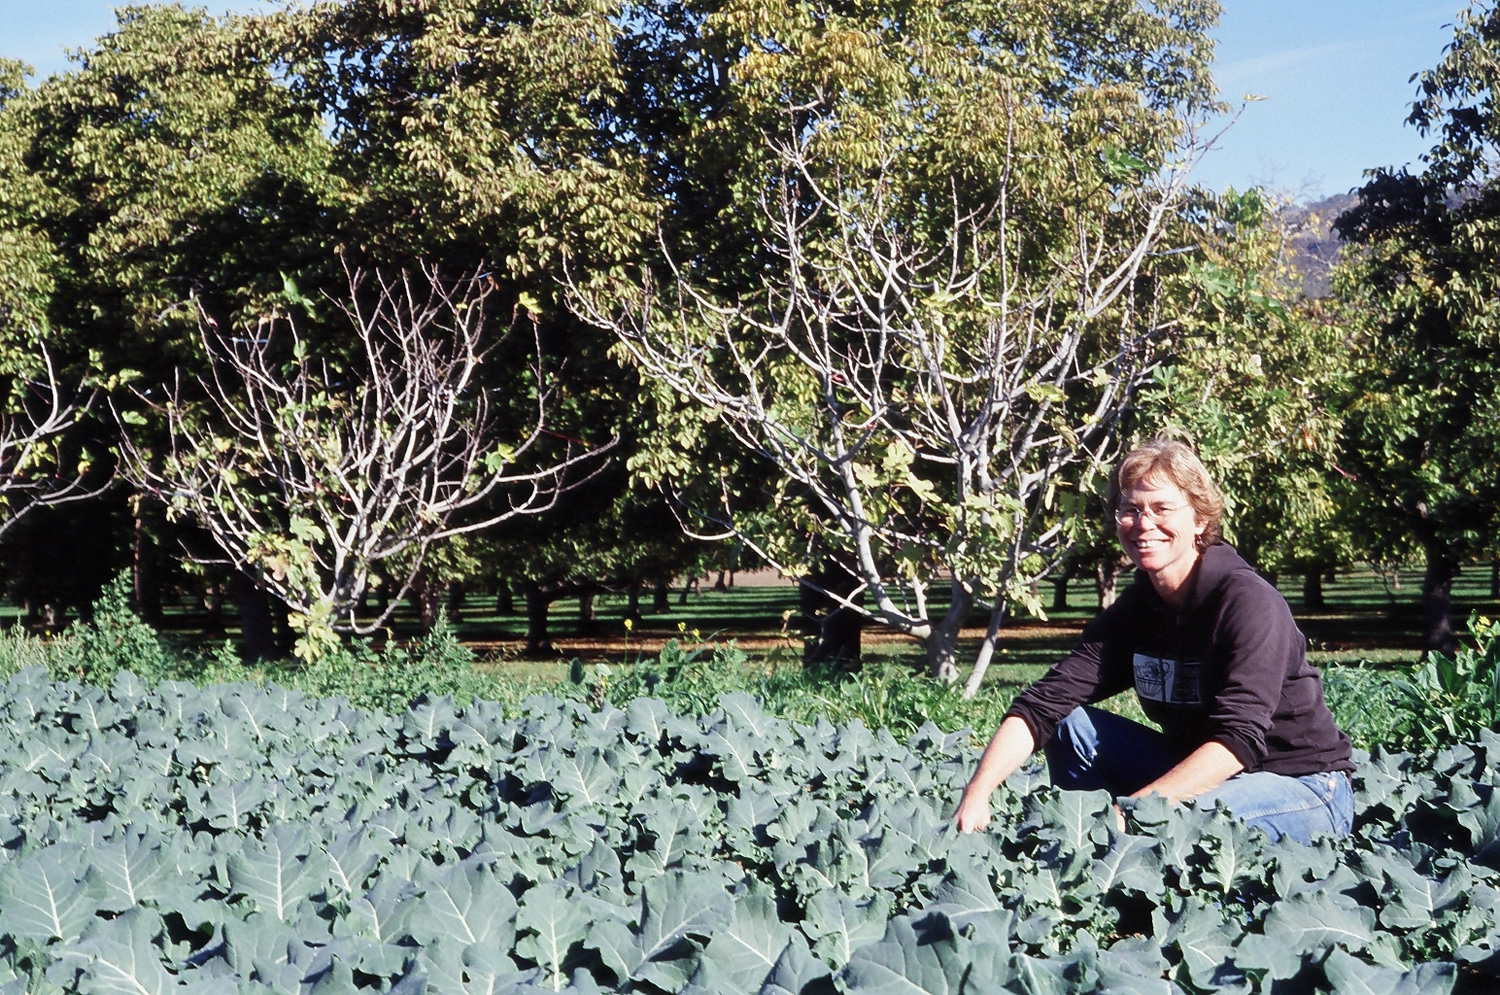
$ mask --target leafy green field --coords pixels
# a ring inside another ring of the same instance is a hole
[[[468,995],[549,991],[674,993],[973,992],[1449,992],[1457,980],[1486,991],[1500,932],[1500,803],[1495,735],[1424,758],[1380,753],[1360,766],[1356,834],[1310,847],[1271,843],[1220,814],[1140,804],[1125,834],[1111,828],[1105,796],[1043,789],[1033,768],[1003,787],[992,832],[959,837],[945,820],[976,758],[966,738],[927,727],[905,741],[858,724],[791,723],[732,693],[700,716],[682,716],[645,697],[623,710],[537,696],[512,713],[491,703],[429,699],[396,716],[263,686],[165,683],[154,689],[123,673],[106,689],[51,681],[35,668],[10,679],[0,742],[0,992],[427,992]]]
[[[1004,644],[977,699],[965,700],[952,688],[912,676],[922,665],[909,640],[869,637],[865,665],[857,674],[808,671],[800,664],[800,638],[780,625],[795,592],[787,587],[752,587],[706,593],[664,616],[649,616],[629,629],[610,614],[625,607],[605,600],[597,626],[620,628],[617,637],[590,636],[598,654],[544,661],[518,661],[473,636],[498,623],[469,617],[461,628],[441,627],[429,636],[387,640],[382,646],[353,642],[310,667],[291,662],[243,666],[229,640],[203,641],[180,628],[163,637],[140,621],[129,608],[127,579],[112,583],[94,609],[94,621],[47,640],[13,627],[0,634],[0,677],[36,665],[55,676],[106,685],[122,667],[151,682],[165,678],[196,682],[269,681],[316,696],[341,696],[359,706],[399,711],[420,694],[453,694],[460,700],[480,697],[514,706],[539,690],[618,707],[641,693],[660,697],[688,714],[711,707],[720,692],[747,692],[784,717],[798,721],[855,719],[905,736],[930,721],[947,732],[970,728],[980,740],[993,728],[1013,696],[1065,652],[1092,611],[1075,589],[1071,608],[1043,623],[1017,621],[1005,631]],[[1419,666],[1414,651],[1397,647],[1317,652],[1334,715],[1358,745],[1419,748],[1451,742],[1476,729],[1493,726],[1500,712],[1493,680],[1494,662],[1470,644],[1453,667]],[[1367,640],[1377,618],[1394,627],[1401,618],[1367,576],[1331,588],[1325,611],[1301,620],[1306,628],[1318,623],[1347,641]],[[1495,612],[1486,590],[1460,589],[1460,610]],[[1124,694],[1105,705],[1137,719],[1143,718],[1132,696]],[[1412,641],[1414,633],[1400,629],[1398,638]]]
[[[627,664],[575,663],[557,680],[481,667],[448,629],[409,644],[350,648],[311,667],[244,668],[229,651],[173,648],[130,613],[122,583],[97,604],[94,622],[48,642],[15,630],[0,636],[0,675],[8,675],[0,744],[0,993],[516,993],[546,991],[676,993],[928,993],[1487,992],[1500,985],[1500,738],[1495,732],[1493,632],[1455,662],[1328,668],[1329,701],[1359,744],[1355,834],[1309,847],[1273,843],[1222,814],[1143,801],[1116,832],[1104,794],[1057,793],[1034,764],[998,791],[992,831],[959,837],[947,822],[985,731],[993,726],[1014,688],[996,682],[975,702],[910,674],[900,656],[839,677],[749,657],[727,642],[696,649],[672,642]],[[737,591],[724,600],[751,615],[766,605]]]

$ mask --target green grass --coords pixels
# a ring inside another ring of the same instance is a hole
[[[864,666],[857,676],[810,673],[801,668],[802,637],[796,627],[797,595],[793,586],[705,588],[682,603],[674,591],[668,613],[646,615],[627,630],[625,595],[598,596],[593,626],[580,626],[576,602],[557,602],[549,626],[561,652],[541,659],[521,658],[526,620],[521,613],[496,613],[493,595],[467,598],[456,629],[466,655],[460,668],[448,652],[440,668],[404,648],[417,634],[416,620],[408,613],[397,614],[392,651],[358,650],[331,671],[307,672],[277,668],[254,670],[255,678],[302,684],[315,693],[371,694],[389,701],[417,692],[429,669],[455,691],[470,687],[462,673],[474,673],[473,693],[511,700],[546,688],[577,696],[618,696],[651,680],[654,692],[676,696],[683,707],[710,704],[721,690],[748,690],[791,717],[859,718],[869,724],[909,730],[930,719],[947,730],[968,726],[982,735],[990,730],[1012,698],[1067,652],[1098,607],[1092,583],[1082,579],[1069,585],[1068,606],[1041,619],[1010,619],[978,699],[965,702],[955,689],[920,678],[926,665],[915,641],[873,629],[866,630]],[[1370,744],[1402,727],[1400,679],[1412,673],[1420,658],[1420,573],[1407,571],[1399,589],[1388,589],[1369,571],[1360,569],[1324,585],[1325,606],[1314,613],[1301,609],[1301,577],[1284,578],[1281,588],[1311,643],[1310,659],[1325,670],[1330,702],[1356,740]],[[168,671],[201,679],[242,672],[224,646],[236,633],[205,635],[202,612],[182,602],[167,606]],[[68,637],[48,643],[15,630],[4,640],[2,670],[42,661],[59,673],[82,672],[91,650]],[[1500,617],[1500,603],[1490,597],[1487,564],[1463,571],[1455,587],[1455,626],[1461,630],[1470,612]],[[665,643],[674,639],[714,664],[685,668],[672,682],[650,677]],[[976,618],[957,648],[961,671],[975,658],[984,619]],[[1126,694],[1107,705],[1134,718],[1143,718],[1133,696]],[[568,679],[579,657],[590,677],[577,685]],[[371,671],[378,672],[380,688],[365,688]],[[609,678],[598,677],[597,663],[609,666]],[[1049,584],[1042,593],[1050,606],[1053,592]]]
[[[963,700],[959,688],[924,679],[925,662],[914,641],[870,632],[863,666],[855,674],[821,672],[801,666],[801,637],[784,625],[783,614],[795,610],[795,589],[758,587],[705,592],[663,614],[624,625],[625,598],[600,598],[593,633],[579,633],[573,613],[560,612],[555,634],[568,647],[588,647],[590,655],[521,661],[504,637],[518,634],[515,616],[467,612],[462,636],[450,626],[424,638],[349,644],[310,667],[291,662],[245,667],[225,640],[194,639],[185,625],[164,641],[130,612],[128,579],[114,581],[95,607],[95,622],[47,640],[15,627],[0,633],[0,675],[38,664],[55,675],[108,684],[122,668],[148,679],[272,681],[316,695],[341,695],[356,703],[398,710],[421,693],[485,697],[515,708],[527,696],[544,690],[601,704],[653,693],[684,712],[712,709],[720,693],[738,691],[756,695],[773,711],[801,720],[853,721],[909,734],[930,721],[949,731],[969,727],[980,740],[992,730],[1012,698],[1067,652],[1094,609],[1092,592],[1082,583],[1070,590],[1070,606],[1045,620],[1015,619],[1003,632],[1001,646],[977,698]],[[1300,615],[1303,626],[1320,625],[1328,641],[1313,657],[1324,665],[1330,705],[1355,742],[1427,745],[1445,737],[1436,727],[1489,722],[1494,706],[1475,697],[1472,677],[1444,677],[1430,664],[1414,675],[1416,629],[1402,626],[1403,612],[1391,610],[1390,595],[1372,578],[1357,575],[1329,586],[1324,610]],[[1486,589],[1460,591],[1460,613],[1466,609],[1500,616]],[[1105,705],[1133,718],[1144,720],[1134,696],[1125,693]],[[981,631],[975,627],[959,643],[960,666],[973,659]],[[1466,669],[1488,676],[1494,663]]]
[[[647,614],[627,636],[623,623],[627,601],[623,595],[602,595],[595,600],[596,621],[592,632],[580,629],[575,600],[555,602],[549,621],[551,636],[560,642],[583,638],[609,645],[592,659],[622,659],[630,655],[630,643],[637,648],[696,631],[705,639],[772,641],[794,656],[800,641],[794,618],[784,626],[783,613],[798,611],[793,587],[739,587],[719,592],[706,587],[681,605],[674,590],[670,612],[660,615]],[[1309,639],[1310,657],[1321,665],[1366,662],[1379,666],[1406,666],[1419,659],[1421,633],[1420,570],[1404,571],[1399,590],[1388,591],[1369,569],[1359,568],[1324,585],[1326,605],[1318,611],[1304,611],[1301,602],[1301,577],[1282,577],[1279,587]],[[1016,680],[1025,680],[1028,667],[1045,667],[1067,651],[1085,622],[1098,611],[1092,580],[1079,579],[1069,584],[1067,609],[1047,612],[1047,622],[1021,617],[1012,620],[1002,635],[995,676],[1005,681],[1004,671],[1016,668]],[[498,644],[497,660],[504,660],[524,637],[525,621],[521,614],[497,614],[492,596],[470,597],[462,614],[461,639],[481,645]],[[1462,571],[1454,587],[1454,620],[1458,629],[1471,612],[1500,614],[1500,602],[1490,598],[1488,564],[1476,564]],[[916,644],[869,629],[864,651],[871,661],[920,665]],[[960,643],[960,659],[971,659],[978,646],[978,632]],[[1051,605],[1052,586],[1043,587],[1044,603]],[[403,630],[413,622],[403,616],[398,620]],[[770,651],[757,647],[751,654],[767,656]]]
[[[1399,723],[1392,681],[1410,672],[1421,660],[1420,570],[1404,571],[1398,588],[1388,589],[1374,573],[1363,567],[1324,582],[1325,605],[1315,612],[1303,609],[1301,576],[1282,577],[1278,586],[1309,640],[1309,661],[1328,672],[1330,703],[1358,742],[1368,747]],[[795,671],[801,642],[794,626],[783,628],[782,613],[798,609],[795,588],[771,588],[734,588],[720,593],[706,588],[680,606],[675,592],[669,614],[645,616],[625,640],[623,597],[600,597],[596,602],[597,630],[595,644],[608,646],[589,658],[620,664],[682,631],[720,640],[750,641],[746,672]],[[1021,617],[1008,622],[978,702],[943,704],[949,728],[960,719],[981,733],[990,729],[1010,699],[1069,651],[1085,624],[1098,610],[1092,580],[1070,582],[1067,608],[1048,612],[1046,621]],[[869,631],[865,641],[864,677],[839,693],[845,697],[837,712],[859,712],[849,695],[882,695],[891,681],[920,674],[925,666],[919,647],[912,641]],[[1461,633],[1470,613],[1500,615],[1500,603],[1490,597],[1488,564],[1466,568],[1454,584],[1454,624]],[[567,667],[559,661],[524,661],[505,649],[491,654],[484,668],[495,674],[544,680],[561,679]],[[465,612],[463,636],[470,639],[521,639],[524,618]],[[554,605],[552,633],[561,642],[579,636],[573,604]],[[974,659],[981,635],[976,627],[959,643],[960,668]],[[1126,693],[1105,705],[1138,720],[1145,720],[1134,697]],[[818,698],[815,689],[792,692],[784,681],[778,694],[805,701]],[[877,714],[879,702],[865,702],[865,714]],[[1052,587],[1043,587],[1044,604],[1052,605]],[[596,638],[614,631],[619,641]]]
[[[456,624],[461,639],[475,649],[484,664],[556,680],[574,654],[589,660],[621,662],[668,639],[697,633],[703,640],[741,640],[754,658],[773,664],[797,659],[802,641],[796,626],[797,598],[794,587],[736,587],[720,592],[706,585],[683,604],[674,589],[667,614],[646,614],[629,634],[623,625],[629,600],[622,593],[597,596],[593,627],[581,626],[576,598],[555,602],[549,617],[549,633],[562,649],[556,658],[521,660],[526,624],[519,598],[514,612],[499,614],[493,594],[475,593],[466,598]],[[1403,571],[1399,589],[1388,590],[1368,568],[1357,568],[1325,584],[1326,607],[1316,612],[1302,610],[1300,576],[1283,577],[1279,586],[1309,639],[1310,657],[1317,665],[1364,663],[1405,668],[1420,657],[1420,569]],[[1085,622],[1098,611],[1092,579],[1078,579],[1069,584],[1067,609],[1049,612],[1045,625],[1024,617],[1014,619],[1003,635],[993,674],[996,681],[1025,683],[1032,668],[1044,668],[1066,652]],[[1454,620],[1458,629],[1471,612],[1500,614],[1500,603],[1489,597],[1489,566],[1481,562],[1463,569],[1454,586]],[[237,637],[233,628],[222,634],[205,632],[201,607],[180,599],[166,605],[163,631],[185,643]],[[921,669],[919,650],[912,641],[881,635],[874,628],[865,641],[866,656],[873,662]],[[400,639],[415,637],[420,629],[412,611],[398,611],[391,628]],[[972,659],[978,644],[977,631],[959,645],[960,660]],[[15,617],[15,607],[0,607],[0,625]],[[1052,603],[1052,586],[1042,588],[1043,603]],[[578,639],[588,645],[570,647]],[[641,606],[649,610],[649,595]]]

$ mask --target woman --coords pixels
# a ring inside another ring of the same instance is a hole
[[[1180,441],[1154,440],[1129,451],[1112,475],[1109,499],[1122,547],[1139,570],[1134,584],[1086,627],[1076,649],[1015,700],[984,752],[959,804],[954,823],[965,833],[985,828],[990,820],[990,795],[1043,743],[1053,783],[1065,788],[1109,790],[1115,797],[1159,794],[1174,803],[1190,798],[1210,807],[1219,801],[1250,825],[1306,843],[1317,833],[1347,834],[1352,823],[1351,746],[1326,707],[1319,676],[1305,661],[1305,640],[1282,597],[1218,536],[1224,501],[1195,453]],[[1111,713],[1085,706],[1132,687],[1160,733]]]

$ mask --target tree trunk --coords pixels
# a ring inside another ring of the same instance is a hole
[[[726,576],[726,571],[720,570],[714,585],[714,591],[724,592],[727,588],[725,580]]]
[[[956,682],[958,675],[956,660],[956,649],[957,629],[938,624],[934,626],[926,642],[925,651],[929,677],[949,684]]]
[[[962,696],[966,699],[972,699],[977,694],[994,653],[1005,612],[1005,601],[997,598],[984,639],[982,643],[973,669],[965,685]]]
[[[1065,572],[1052,579],[1053,589],[1052,610],[1061,611],[1068,609],[1068,594],[1067,589],[1071,576],[1071,572]]]
[[[223,610],[225,600],[222,585],[218,582],[210,582],[205,585],[200,600],[201,606],[205,614],[204,633],[205,637],[222,637],[225,633]]]
[[[534,585],[528,584],[525,590],[525,597],[527,617],[526,654],[532,656],[551,655],[556,651],[548,635],[548,612],[552,598]]]
[[[67,620],[67,605],[57,601],[49,601],[43,604],[41,614],[43,628],[50,634],[58,634],[65,628]]]
[[[653,587],[653,599],[652,610],[653,614],[665,614],[670,612],[670,587],[666,581],[657,581]]]
[[[424,575],[417,578],[410,587],[410,597],[418,613],[422,631],[428,634],[434,629],[442,602],[442,598],[446,584],[432,581]]]
[[[1304,573],[1302,593],[1302,601],[1304,609],[1311,610],[1319,610],[1326,606],[1323,589],[1323,572],[1319,569],[1311,569]]]
[[[155,542],[151,538],[139,511],[134,518],[134,531],[132,549],[132,577],[136,609],[144,622],[159,629],[163,620],[160,573]]]
[[[1129,565],[1129,561],[1117,555],[1105,555],[1096,562],[1096,587],[1098,592],[1099,606],[1101,610],[1113,604],[1118,595],[1118,585],[1119,575]]]
[[[246,664],[277,657],[277,642],[272,620],[269,595],[242,571],[234,571],[231,577],[231,594],[235,603],[241,631],[241,652]]]
[[[596,597],[595,592],[580,593],[578,600],[578,626],[580,634],[592,634],[598,631],[598,624],[595,605]]]
[[[496,612],[500,615],[509,615],[515,612],[515,601],[513,592],[508,582],[502,581],[499,585],[496,594]]]
[[[973,607],[972,595],[956,580],[951,583],[952,597],[949,609],[941,621],[934,624],[926,643],[926,653],[929,676],[949,684],[955,683],[958,678],[956,659],[956,643],[961,628],[968,619]]]
[[[859,586],[859,582],[845,571],[837,570],[830,575],[827,571],[816,572],[808,578],[816,587],[804,583],[799,586],[799,601],[803,633],[811,638],[804,644],[803,665],[831,665],[838,670],[851,670],[859,668],[862,657],[861,636],[864,618],[862,613],[841,604],[834,595],[848,599]],[[855,601],[861,605],[864,599],[862,593]]]
[[[289,654],[294,647],[296,636],[289,623],[289,610],[287,604],[280,598],[268,592],[267,596],[273,631],[276,642],[277,653],[282,656]]]
[[[687,578],[685,581],[679,596],[678,605],[687,605],[689,596],[695,589],[697,582],[697,578]]]
[[[1452,627],[1451,612],[1452,605],[1451,590],[1452,582],[1459,572],[1459,564],[1448,543],[1438,538],[1431,538],[1423,541],[1426,563],[1422,588],[1423,617],[1424,621],[1423,642],[1424,651],[1451,654],[1456,651],[1458,643]]]
[[[1492,599],[1500,599],[1500,554],[1492,559],[1490,574],[1490,592],[1489,597]]]
[[[466,597],[465,584],[461,581],[454,581],[449,587],[447,610],[449,621],[452,625],[456,626],[462,623],[462,618]]]
[[[625,617],[636,624],[643,618],[640,606],[640,584],[632,583],[628,589],[628,599]]]

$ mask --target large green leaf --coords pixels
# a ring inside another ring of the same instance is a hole
[[[988,868],[976,860],[968,859],[953,864],[943,881],[933,892],[928,907],[943,912],[956,921],[969,914],[996,911],[1005,907],[992,882]]]
[[[669,712],[664,702],[654,698],[635,698],[625,708],[626,721],[625,728],[627,733],[642,743],[656,749],[663,741],[668,734]]]
[[[46,848],[0,868],[0,932],[40,941],[56,938],[65,940],[78,936],[91,921],[106,889],[98,875],[87,873],[84,852],[75,847],[58,845]]]
[[[89,863],[104,888],[97,905],[101,910],[118,913],[123,912],[142,902],[159,900],[177,895],[182,886],[175,864],[160,833],[152,826],[141,833],[127,833],[121,838],[97,847],[89,857]]]
[[[390,843],[366,831],[357,831],[336,838],[325,850],[330,883],[337,892],[346,895],[354,895],[362,892],[379,862],[393,848]]]
[[[259,843],[251,841],[228,861],[229,880],[233,892],[252,900],[259,911],[282,921],[290,921],[294,907],[324,883],[321,854],[316,853],[312,836],[308,831],[293,825],[273,826]]]
[[[590,927],[584,945],[598,951],[603,962],[623,980],[630,978],[644,979],[674,992],[685,985],[695,968],[699,948],[692,939],[706,940],[733,915],[733,900],[718,883],[707,877],[676,871],[645,883],[641,897],[639,927],[633,931],[620,920],[597,921]]]
[[[60,953],[61,964],[71,970],[77,969],[77,991],[85,995],[167,995],[183,991],[180,980],[166,970],[162,962],[163,951],[157,943],[163,929],[161,917],[152,910],[136,908],[109,922],[99,921],[83,938]]]
[[[1394,938],[1375,930],[1375,912],[1342,895],[1325,892],[1305,892],[1277,903],[1267,912],[1263,925],[1263,932],[1268,941],[1298,952],[1317,952],[1333,946],[1368,952],[1373,956],[1394,966],[1399,961],[1394,952]]]
[[[250,817],[264,805],[268,796],[266,785],[258,775],[247,778],[236,778],[225,783],[215,784],[205,789],[200,809],[201,814],[214,828],[228,830],[242,829],[248,825]]]
[[[1405,930],[1419,930],[1431,927],[1448,908],[1465,899],[1473,883],[1473,875],[1467,865],[1460,864],[1440,881],[1419,873],[1402,860],[1392,859],[1382,863],[1379,870],[1386,884],[1380,891],[1386,903],[1380,912],[1379,921],[1384,926]]]
[[[1151,838],[1126,834],[1114,834],[1107,851],[1091,863],[1092,878],[1101,891],[1108,893],[1117,889],[1125,893],[1141,895],[1155,895],[1162,886],[1162,866],[1156,850],[1156,841]]]
[[[408,929],[417,942],[424,944],[443,936],[463,946],[482,943],[508,950],[513,944],[517,906],[515,899],[486,866],[471,864],[458,864],[441,870],[432,880],[421,885],[419,894],[411,900]]]
[[[1239,820],[1224,819],[1216,827],[1216,832],[1201,839],[1196,848],[1202,859],[1198,876],[1205,887],[1225,894],[1246,885],[1256,883],[1265,877],[1268,868],[1264,853],[1264,836],[1260,832],[1252,830]]]
[[[793,932],[785,948],[780,952],[772,969],[757,995],[800,995],[811,987],[830,978],[829,968],[813,955],[801,933]]]
[[[1181,969],[1193,986],[1206,991],[1224,988],[1240,978],[1232,962],[1242,930],[1235,924],[1225,921],[1213,906],[1194,902],[1187,905],[1167,918],[1160,910],[1155,916],[1155,931],[1162,947],[1175,947],[1181,958]]]
[[[1421,964],[1408,970],[1378,967],[1366,964],[1341,950],[1334,949],[1324,963],[1324,971],[1331,986],[1331,995],[1448,995],[1453,989],[1457,980],[1457,965],[1450,962]]]
[[[699,972],[716,978],[716,986],[739,991],[756,991],[760,988],[783,953],[795,927],[779,919],[773,896],[753,893],[736,898],[731,920],[713,932],[712,937],[701,955]]]
[[[686,856],[703,848],[705,840],[701,831],[702,821],[690,806],[681,804],[663,804],[661,799],[648,799],[639,804],[636,816],[643,830],[641,841],[635,853],[626,863],[626,869],[641,879],[665,873],[672,867],[681,866]]]
[[[840,977],[844,990],[875,995],[957,995],[963,991],[973,963],[959,945],[944,917],[935,913],[918,924],[906,917],[892,918],[883,937],[877,942],[860,947],[850,958]]]
[[[761,766],[757,758],[752,739],[742,734],[728,729],[710,733],[705,739],[702,747],[704,754],[718,760],[721,773],[727,781],[737,784],[749,781],[761,771]]]
[[[684,949],[683,941],[690,937],[706,940],[733,917],[733,900],[718,882],[705,876],[675,872],[647,882],[642,891],[642,913],[637,938],[638,961],[631,971],[633,976],[671,990],[682,987],[691,975],[696,952]]]
[[[1151,938],[1142,937],[1118,941],[1109,949],[1098,952],[1094,965],[1102,991],[1120,995],[1177,995],[1176,987],[1163,976],[1168,966],[1159,944]]]
[[[812,943],[812,951],[832,967],[847,963],[856,949],[881,939],[888,931],[887,923],[890,915],[890,899],[880,893],[862,902],[840,892],[829,890],[819,892],[808,902],[802,929]]]
[[[547,751],[539,759],[536,777],[549,783],[555,792],[571,804],[591,806],[608,804],[619,775],[608,765],[602,751],[595,747],[587,747],[573,754],[558,750]]]
[[[517,955],[535,962],[543,971],[542,985],[557,991],[566,986],[567,980],[561,969],[573,944],[584,939],[589,921],[584,906],[569,893],[570,889],[565,884],[548,882],[532,887],[521,898],[515,924],[518,933],[524,933],[514,945]]]
[[[1029,798],[1027,804],[1029,820],[1038,820],[1038,831],[1047,838],[1055,839],[1071,850],[1093,854],[1096,843],[1106,842],[1109,838],[1111,796],[1105,791],[1067,791],[1053,790],[1045,799],[1035,803]]]
[[[381,874],[371,889],[361,896],[350,900],[348,913],[334,923],[334,935],[363,935],[383,943],[395,943],[407,935],[407,922],[414,905],[411,900],[417,889],[409,880],[392,875]]]
[[[518,971],[505,955],[504,949],[486,945],[466,944],[447,937],[440,937],[421,945],[417,956],[423,975],[424,989],[432,995],[497,995],[534,979],[535,972]]]

